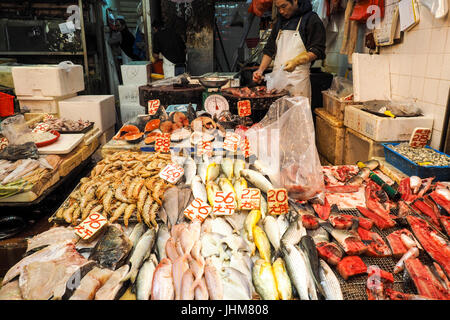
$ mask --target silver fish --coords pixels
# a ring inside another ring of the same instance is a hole
[[[207,193],[205,185],[203,183],[201,178],[198,175],[193,177],[191,185],[192,191],[194,198],[198,198],[202,200],[206,203],[208,201],[207,197]]]
[[[149,300],[151,295],[152,282],[155,269],[158,264],[158,262],[155,255],[153,253],[143,264],[139,271],[136,281],[136,296],[137,300]]]
[[[281,238],[280,231],[277,220],[278,219],[273,216],[266,216],[263,220],[263,224],[264,230],[270,242],[275,250],[274,256],[278,256],[281,244]]]
[[[129,238],[133,245],[133,249],[136,246],[139,240],[144,233],[146,229],[147,228],[145,224],[141,222],[136,224],[133,230],[129,236]]]
[[[230,182],[233,178],[233,159],[229,158],[223,158],[221,165],[222,172],[225,174],[226,178],[230,180]]]
[[[261,190],[262,192],[267,193],[269,189],[273,189],[274,188],[271,182],[266,178],[259,172],[249,169],[244,169],[240,171],[240,174],[248,181],[257,188]]]
[[[171,236],[167,226],[165,225],[160,225],[158,231],[156,243],[157,249],[157,253],[160,261],[165,258],[167,257],[165,248],[166,246],[167,241]]]
[[[245,167],[245,161],[241,159],[237,159],[234,161],[233,168],[233,172],[235,179],[239,179],[241,176],[241,169],[242,171]]]
[[[330,267],[324,260],[320,259],[320,266],[319,271],[320,277],[320,281],[325,293],[326,300],[343,300],[343,295],[339,281],[337,277],[333,271]]]
[[[197,167],[194,160],[190,157],[187,157],[184,163],[183,169],[184,169],[185,182],[187,185],[191,185],[193,179],[197,172]]]
[[[205,160],[201,162],[200,162],[197,167],[197,175],[200,176],[201,179],[204,184],[206,184],[206,176],[207,170],[209,163],[209,161],[205,161]]]
[[[313,241],[314,239],[315,244],[317,244],[321,242],[329,242],[329,235],[327,231],[321,227],[318,228],[314,230],[307,230],[307,234],[312,237]]]
[[[269,168],[260,160],[258,158],[257,161],[256,159],[252,165],[254,168],[262,174],[266,176],[268,176],[270,172]]]
[[[133,251],[129,262],[131,266],[130,271],[126,278],[131,280],[131,284],[135,282],[139,269],[146,258],[148,258],[153,247],[156,239],[156,231],[153,227],[152,229],[148,229],[140,239]]]
[[[279,300],[279,294],[277,288],[276,282],[272,268],[270,263],[262,259],[258,259],[255,263],[252,273],[253,282],[255,286],[256,290],[260,296],[262,300]]]
[[[299,214],[290,224],[288,228],[284,234],[282,235],[281,242],[287,245],[295,245],[299,243],[303,236],[307,235],[306,230],[303,225],[303,224]]]

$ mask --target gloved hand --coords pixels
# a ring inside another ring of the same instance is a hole
[[[286,62],[286,64],[284,68],[284,70],[290,72],[294,71],[297,66],[310,62],[310,57],[307,52],[308,51],[305,51],[301,53],[294,58]]]
[[[255,83],[260,83],[262,81],[263,77],[263,71],[259,69],[257,69],[253,74],[253,78],[252,78]]]

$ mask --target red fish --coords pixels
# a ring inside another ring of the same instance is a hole
[[[419,294],[420,295],[433,299],[442,300],[450,300],[450,293],[441,283],[434,275],[429,268],[421,263],[419,259],[415,258],[413,259],[409,259],[405,261],[405,268],[412,279],[416,287]]]
[[[448,237],[449,236],[450,238],[450,217],[448,216],[441,216],[439,219],[441,224],[445,231]]]
[[[409,177],[402,180],[399,185],[398,191],[401,195],[401,197],[404,201],[409,202],[415,201],[414,200],[418,197],[411,192],[410,183],[410,179]]]
[[[331,208],[329,203],[326,197],[325,198],[324,203],[323,205],[319,204],[312,204],[312,206],[317,215],[323,220],[328,220],[328,218],[330,214]]]
[[[363,215],[373,221],[373,222],[378,228],[382,230],[390,228],[395,226],[396,224],[394,220],[390,218],[386,219],[380,216],[374,212],[368,209],[363,207],[357,206],[357,208],[361,213]]]
[[[373,226],[373,221],[369,219],[361,217],[358,217],[359,225],[360,227],[365,229],[370,231]]]
[[[446,274],[450,274],[450,246],[446,240],[444,239],[423,219],[411,215],[406,218],[415,236],[422,246],[425,251],[443,268]]]
[[[342,250],[334,243],[322,242],[319,243],[315,245],[318,251],[319,256],[327,262],[328,264],[333,265],[337,265],[342,258],[343,254]]]
[[[332,213],[328,219],[332,226],[337,229],[342,229],[347,230],[345,229],[350,229],[353,223],[353,221],[355,217],[350,215],[344,215],[336,214]]]
[[[379,234],[375,232],[369,231],[362,228],[358,228],[358,233],[363,242],[367,245],[367,250],[364,255],[375,257],[388,257],[392,255],[392,253],[390,249]]]
[[[433,208],[423,201],[419,199],[417,199],[412,205],[413,208],[417,211],[422,213],[429,218],[430,218],[430,222],[434,224],[437,228],[441,230],[439,223],[439,212],[436,213],[433,209]]]
[[[337,266],[337,270],[342,277],[346,280],[347,280],[352,276],[358,275],[359,274],[363,274],[367,272],[367,267],[360,257],[358,256],[346,256],[339,262]]]

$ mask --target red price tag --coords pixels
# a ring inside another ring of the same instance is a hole
[[[261,198],[260,190],[256,188],[244,188],[241,195],[241,209],[243,210],[247,210],[260,209],[260,196]]]
[[[75,229],[75,233],[83,239],[86,240],[90,238],[100,230],[103,226],[107,224],[107,220],[105,217],[98,213],[92,213],[82,222],[77,226],[73,229]]]
[[[160,133],[155,140],[155,151],[158,152],[166,153],[170,152],[170,134],[168,133]]]
[[[240,100],[242,101],[238,101],[237,108],[238,106],[238,114],[240,117],[244,117],[252,115],[251,114],[251,105],[250,100]]]
[[[284,214],[288,212],[288,197],[287,190],[283,188],[279,188],[281,189],[269,189],[267,193],[268,210],[269,214],[273,215],[277,215]]]
[[[212,209],[209,205],[202,200],[198,198],[197,198],[192,201],[192,202],[184,211],[184,215],[192,221],[198,220],[202,223],[210,213],[211,213]]]
[[[245,136],[244,139],[241,140],[241,147],[240,145],[241,150],[243,153],[245,158],[247,158],[252,154],[250,148],[250,144],[247,136]]]
[[[175,163],[171,163],[161,170],[159,174],[159,177],[169,182],[175,184],[181,178],[184,173],[184,169],[182,167]]]
[[[154,115],[158,109],[160,105],[160,100],[158,99],[154,99],[156,100],[152,100],[148,101],[148,114],[150,115]]]
[[[226,132],[226,134],[223,146],[224,149],[232,152],[236,152],[239,146],[241,139],[240,135],[236,133],[230,132]]]
[[[222,191],[217,191],[215,195],[214,201],[213,214],[218,215],[230,215],[234,214],[235,208],[235,194],[232,192],[226,193]]]
[[[212,150],[213,150],[211,141],[202,141],[197,144],[197,155],[199,156],[203,156],[201,155],[205,154],[209,157],[212,157]]]
[[[410,140],[409,145],[414,148],[422,148],[426,146],[428,142],[431,137],[431,133],[432,133],[431,129],[427,128],[415,128],[412,135]]]

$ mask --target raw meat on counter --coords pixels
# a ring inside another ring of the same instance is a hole
[[[337,266],[337,270],[342,277],[346,280],[353,276],[366,273],[367,271],[367,267],[360,257],[356,256],[346,256],[339,262]]]

